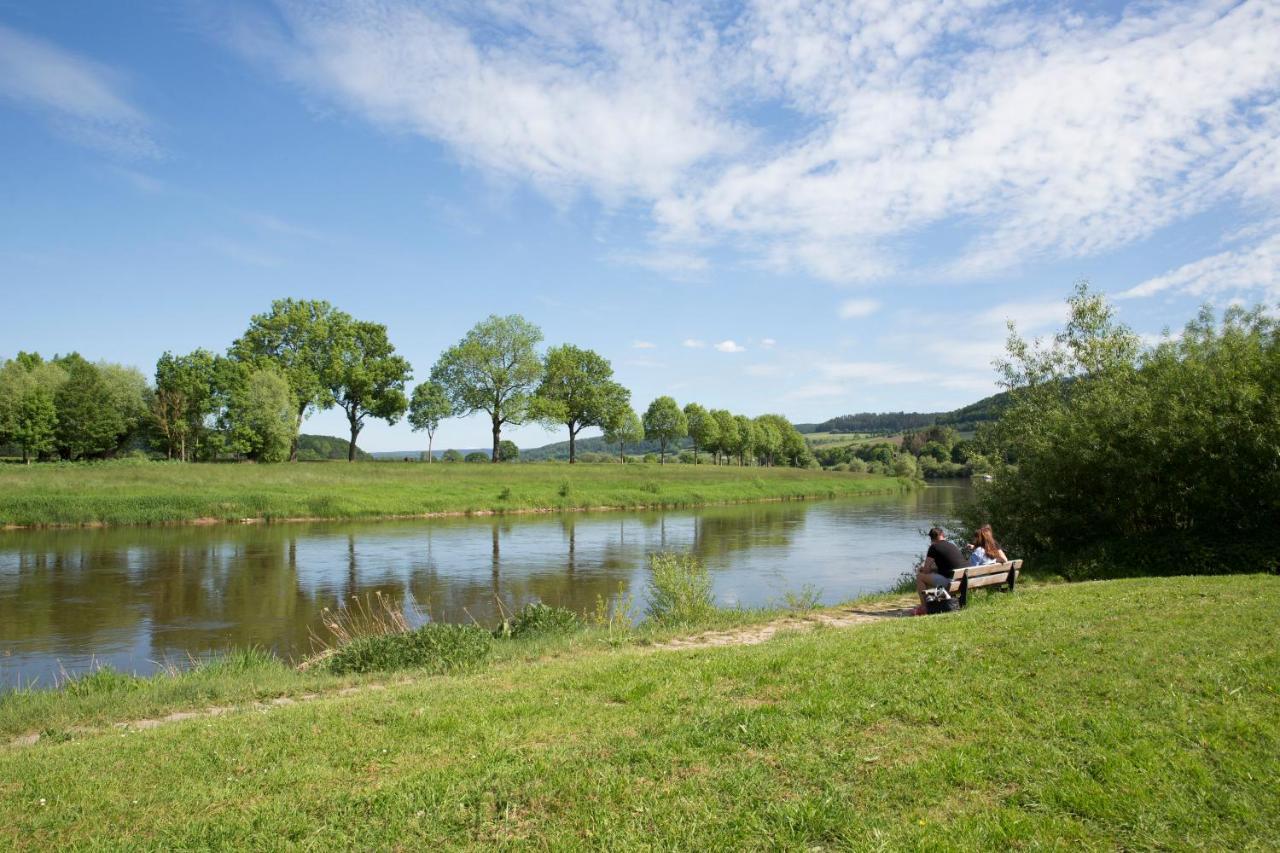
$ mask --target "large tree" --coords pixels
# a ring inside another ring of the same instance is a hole
[[[355,461],[358,436],[368,416],[396,423],[409,405],[403,389],[413,374],[408,361],[395,353],[394,346],[390,343],[385,325],[363,321],[348,321],[330,324],[333,347],[332,358],[326,373],[330,394],[347,416],[350,432],[348,461]]]
[[[625,444],[630,443],[637,443],[644,440],[645,436],[644,428],[640,418],[629,405],[614,413],[604,428],[604,440],[609,444],[615,444],[619,445],[620,462],[625,463]]]
[[[327,373],[332,361],[335,328],[347,325],[352,318],[323,301],[286,299],[275,300],[269,312],[252,316],[248,330],[229,348],[231,357],[261,367],[265,361],[274,364],[282,373],[290,386],[296,415],[290,449],[290,460],[297,460],[297,437],[308,412],[330,408],[335,402]]]
[[[665,455],[669,443],[686,437],[688,433],[688,419],[675,400],[669,396],[661,396],[652,401],[643,418],[643,426],[647,438],[658,440],[660,445],[660,464],[665,464]]]
[[[418,384],[414,389],[409,405],[408,421],[414,431],[426,431],[428,438],[427,462],[433,462],[433,445],[434,435],[443,419],[453,416],[453,408],[443,387],[438,382],[429,381]]]
[[[690,403],[685,406],[684,411],[688,425],[688,435],[692,439],[694,448],[694,465],[698,464],[698,454],[701,449],[714,449],[719,438],[719,428],[717,422],[709,411],[697,403]]]
[[[740,467],[744,466],[748,457],[754,450],[756,442],[756,430],[754,422],[748,417],[744,415],[735,415],[734,419],[737,429],[737,440],[730,452],[737,454]]]
[[[492,429],[492,463],[500,462],[501,429],[505,424],[518,425],[528,418],[532,390],[538,383],[542,374],[542,364],[535,349],[543,337],[539,328],[518,315],[500,316],[492,315],[471,329],[460,342],[444,352],[431,371],[431,379],[443,387],[457,415],[467,415],[482,411],[489,415]]]
[[[114,450],[128,430],[128,422],[125,414],[118,406],[113,389],[99,368],[75,353],[60,360],[67,373],[67,379],[58,389],[54,396],[58,419],[56,442],[60,454],[67,459],[75,459],[87,456],[104,456]]]
[[[550,348],[545,356],[542,380],[536,391],[531,411],[538,420],[549,425],[566,425],[569,435],[569,463],[576,462],[576,437],[583,427],[604,427],[623,407],[629,407],[631,392],[612,380],[613,373],[610,363],[597,353],[571,345]]]

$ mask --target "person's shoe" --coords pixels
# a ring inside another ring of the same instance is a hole
[[[914,616],[922,616],[926,615],[927,611],[923,604],[917,606],[913,609],[912,614]]]

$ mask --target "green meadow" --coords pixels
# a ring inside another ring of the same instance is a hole
[[[339,695],[333,677],[291,673],[266,657],[243,656],[226,671],[170,678],[204,686],[215,705],[219,683],[258,684],[260,698],[310,689],[321,697],[280,707],[233,710],[142,730],[108,724],[131,719],[159,678],[138,686],[110,675],[63,692],[61,727],[31,746],[0,746],[0,845],[31,850],[65,846],[141,849],[252,848],[829,849],[1273,849],[1280,823],[1280,577],[1255,575],[1022,586],[1016,594],[980,595],[959,614],[781,634],[760,645],[668,651],[591,632],[553,642],[494,641],[507,650],[479,669],[446,675],[384,674],[379,687]],[[3,726],[11,735],[33,719],[40,696],[25,692],[0,701]]]
[[[626,508],[683,507],[722,503],[835,497],[900,491],[916,487],[908,480],[806,469],[698,465],[610,464],[430,464],[321,462],[285,465],[157,463],[124,461],[57,465],[0,465],[0,526],[155,524],[207,520],[361,519],[428,515]]]

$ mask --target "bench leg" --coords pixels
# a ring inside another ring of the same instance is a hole
[[[1008,580],[1007,584],[1008,588],[1008,592],[1012,593],[1014,591],[1016,582],[1016,572],[1012,569],[1010,569],[1008,575]]]
[[[961,578],[960,595],[959,599],[961,609],[967,605],[968,591],[968,578],[967,573]]]

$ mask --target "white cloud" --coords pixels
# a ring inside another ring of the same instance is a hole
[[[692,252],[663,250],[659,249],[647,252],[619,252],[610,256],[613,261],[622,264],[641,267],[668,277],[679,280],[696,279],[708,270],[710,265],[706,258]]]
[[[762,348],[770,349],[776,346],[777,342],[774,338],[763,338],[760,343]]]
[[[881,303],[873,299],[851,299],[843,301],[839,308],[839,316],[843,319],[863,318],[875,313],[880,307]]]
[[[631,345],[633,349],[641,349],[643,350],[656,348],[656,344],[648,341],[636,340]]]
[[[1243,293],[1260,294],[1267,300],[1280,299],[1280,230],[1248,245],[1228,250],[1184,265],[1162,275],[1147,280],[1119,294],[1119,298],[1147,297],[1166,292],[1184,293],[1200,297],[1213,295]]]
[[[683,347],[697,349],[704,348],[707,346],[706,342],[698,339],[686,338],[682,343]]]
[[[284,0],[279,30],[258,19],[237,22],[231,39],[246,53],[265,59],[308,91],[382,127],[442,141],[458,158],[488,173],[530,182],[557,201],[585,192],[612,206],[635,201],[652,212],[657,250],[631,258],[665,274],[690,275],[708,262],[693,250],[723,245],[766,268],[842,281],[873,280],[909,267],[907,241],[936,228],[962,247],[930,266],[955,277],[986,275],[1037,259],[1089,256],[1131,243],[1216,204],[1245,200],[1274,210],[1280,186],[1280,4],[1270,0],[1135,4],[1118,13],[964,0],[930,3],[756,2],[737,12],[716,4],[495,1],[417,6],[403,0],[337,0],[323,4]],[[780,107],[790,114],[784,126],[771,119]]]
[[[75,142],[115,153],[133,156],[155,156],[160,152],[146,131],[146,116],[124,96],[121,74],[107,67],[88,60],[48,42],[0,25],[0,96],[46,114],[56,131]]]
[[[729,339],[719,342],[713,346],[716,350],[723,353],[739,353],[744,352],[746,348]]]

